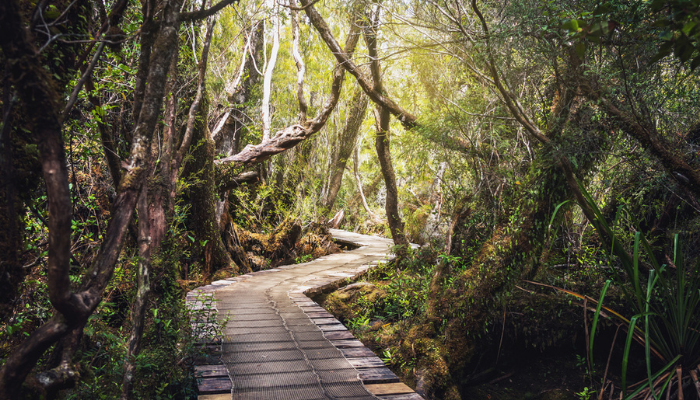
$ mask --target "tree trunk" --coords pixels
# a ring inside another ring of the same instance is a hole
[[[359,156],[361,145],[361,139],[359,139],[354,152],[353,159],[353,170],[358,192],[357,197],[358,195],[366,212],[369,217],[373,217],[374,215],[370,209],[367,202],[365,197],[359,172]],[[349,204],[352,205],[353,201]]]
[[[345,70],[342,65],[336,64],[331,85],[330,95],[327,101],[314,119],[306,121],[304,125],[295,124],[278,131],[272,138],[257,145],[248,145],[240,153],[215,161],[217,179],[221,192],[237,185],[236,179],[240,174],[241,167],[248,167],[262,162],[274,155],[294,147],[320,130],[325,124],[330,115],[335,108],[339,99],[345,79]],[[359,30],[357,21],[353,17],[344,50],[340,49],[345,59],[352,57],[359,37]]]
[[[272,20],[273,46],[271,52],[270,58],[267,63],[264,75],[264,81],[262,105],[262,111],[263,133],[262,142],[266,141],[270,139],[271,125],[271,119],[270,98],[272,87],[272,75],[276,64],[279,47],[279,37],[280,19],[277,14],[278,10],[273,7],[272,14]]]
[[[12,118],[14,113],[10,84],[9,80],[5,80],[5,85],[3,89],[3,125],[0,134],[0,190],[0,224],[3,228],[0,232],[0,320],[6,321],[12,310],[12,303],[16,300],[17,290],[25,275],[25,269],[22,264],[21,257],[21,252],[24,247],[23,238],[24,225],[20,217],[20,204],[15,179],[15,174],[13,162],[13,149],[11,135]]]
[[[375,143],[375,147],[384,179],[387,193],[385,206],[387,219],[395,246],[399,247],[396,254],[400,257],[406,254],[409,244],[404,232],[404,224],[400,216],[398,206],[398,193],[393,165],[391,158],[389,128],[391,113],[389,106],[377,105],[375,112],[376,127],[377,133]],[[384,92],[377,48],[377,33],[379,25],[379,17],[381,8],[377,7],[374,15],[367,14],[366,19],[369,23],[363,24],[363,33],[367,47],[370,60],[370,69],[373,81],[372,92],[379,93]]]
[[[382,107],[377,107],[375,113],[375,117],[377,124],[377,134],[375,142],[375,147],[379,161],[387,192],[385,206],[386,214],[393,240],[395,245],[400,247],[397,251],[397,255],[404,255],[409,244],[404,232],[404,224],[400,216],[398,206],[398,192],[396,183],[395,174],[390,153],[389,127],[389,123],[391,115],[388,111]]]
[[[299,44],[300,37],[299,36],[299,28],[298,13],[295,8],[290,8],[293,40],[292,52],[298,72],[297,73],[297,99],[299,106],[299,118],[300,124],[305,123],[307,116],[307,111],[308,107],[304,95],[305,64],[300,53]],[[296,3],[295,0],[290,0],[290,6],[295,7]]]
[[[191,207],[187,225],[194,233],[194,238],[192,258],[203,262],[205,274],[209,275],[220,269],[229,267],[233,261],[223,244],[216,215],[217,186],[214,178],[214,143],[210,136],[206,121],[208,106],[206,96],[203,96],[193,132],[193,144],[192,159],[187,162],[182,172],[183,178],[190,183],[185,194]]]
[[[143,333],[148,300],[148,296],[150,292],[150,281],[149,276],[151,248],[150,231],[150,218],[148,214],[149,209],[148,194],[148,190],[146,185],[143,186],[137,206],[138,218],[138,248],[139,256],[137,282],[137,293],[131,313],[132,322],[132,326],[128,342],[127,351],[124,363],[124,372],[122,386],[121,400],[126,400],[131,398],[136,368],[135,359],[139,354],[141,346],[141,338]]]
[[[342,182],[342,179],[346,166],[348,160],[352,154],[365,114],[368,104],[368,98],[361,89],[355,91],[351,104],[353,105],[349,112],[345,124],[339,135],[338,145],[333,154],[333,158],[331,166],[329,187],[324,204],[324,206],[330,215]]]

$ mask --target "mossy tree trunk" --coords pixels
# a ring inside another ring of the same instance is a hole
[[[194,242],[192,248],[192,258],[202,263],[206,274],[211,274],[219,269],[229,267],[233,261],[223,244],[216,215],[217,185],[215,180],[214,167],[215,146],[206,122],[208,107],[206,96],[203,96],[196,119],[192,138],[193,148],[186,160],[182,175],[189,184],[184,195],[191,207],[188,225],[193,232]]]

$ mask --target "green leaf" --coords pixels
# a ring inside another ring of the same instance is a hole
[[[573,19],[565,21],[562,25],[562,28],[571,32],[578,32],[580,28],[579,27],[578,20]]]
[[[584,42],[580,42],[575,45],[575,49],[577,56],[581,59],[583,59],[585,55],[586,49],[586,43]]]
[[[690,36],[690,31],[697,25],[696,21],[691,21],[687,23],[686,23],[681,30],[684,34]]]
[[[55,19],[59,17],[61,13],[55,5],[49,5],[48,7],[43,13],[44,18],[49,19]]]
[[[555,208],[551,218],[548,226],[548,230],[551,230],[551,227],[555,217],[559,209],[564,205],[569,202],[571,201],[569,200],[565,200],[557,205]]]

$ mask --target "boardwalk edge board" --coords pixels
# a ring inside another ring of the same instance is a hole
[[[395,257],[387,254],[376,254],[377,259],[359,266],[349,267],[346,271],[326,273],[322,271],[310,276],[306,283],[289,292],[288,296],[321,331],[326,339],[341,352],[347,361],[357,370],[359,378],[367,391],[376,397],[385,400],[419,400],[424,399],[406,385],[369,349],[353,336],[344,325],[309,297],[333,291],[364,275],[371,269]],[[215,320],[217,311],[213,298],[215,292],[258,275],[273,273],[291,269],[305,264],[296,264],[251,273],[215,281],[208,285],[196,288],[188,293],[186,297],[187,307],[197,319],[191,322],[202,355],[198,357],[195,371],[199,392],[198,400],[223,400],[232,398],[232,382],[227,370],[222,363],[222,340],[210,334],[217,331],[210,321]],[[335,241],[357,248],[343,252],[347,253],[368,247],[372,238],[368,236],[348,233],[343,231],[331,230]],[[309,263],[331,260],[332,255],[319,258]]]

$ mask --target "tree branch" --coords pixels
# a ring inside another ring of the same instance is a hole
[[[193,135],[195,120],[198,113],[202,98],[204,96],[206,81],[205,76],[207,68],[209,51],[215,23],[215,19],[211,18],[207,21],[207,29],[203,46],[201,58],[198,68],[198,85],[195,98],[189,109],[188,119],[185,133],[179,150],[176,155],[175,161],[178,168],[189,148]]]
[[[307,15],[312,23],[339,63],[351,74],[355,77],[361,87],[373,102],[386,108],[399,120],[406,129],[412,129],[418,125],[417,118],[402,108],[396,103],[382,93],[373,90],[372,82],[367,78],[353,61],[343,52],[322,16],[318,12],[309,0],[301,0],[301,3],[304,7]]]
[[[238,0],[223,0],[215,5],[207,9],[193,12],[188,12],[180,13],[178,18],[180,22],[188,22],[192,21],[199,20],[209,17],[215,14],[222,9],[229,5],[240,2]]]
[[[237,176],[241,167],[253,165],[264,161],[271,157],[295,146],[319,131],[325,124],[328,118],[338,102],[345,76],[345,69],[338,63],[335,67],[330,96],[323,108],[313,120],[309,121],[303,126],[298,124],[287,127],[277,132],[275,136],[257,145],[248,145],[240,152],[232,156],[220,159],[215,161],[216,169],[216,180],[220,183],[220,187],[226,187]],[[351,59],[359,38],[359,29],[357,24],[352,23],[345,45],[345,51],[341,50],[345,59]]]

